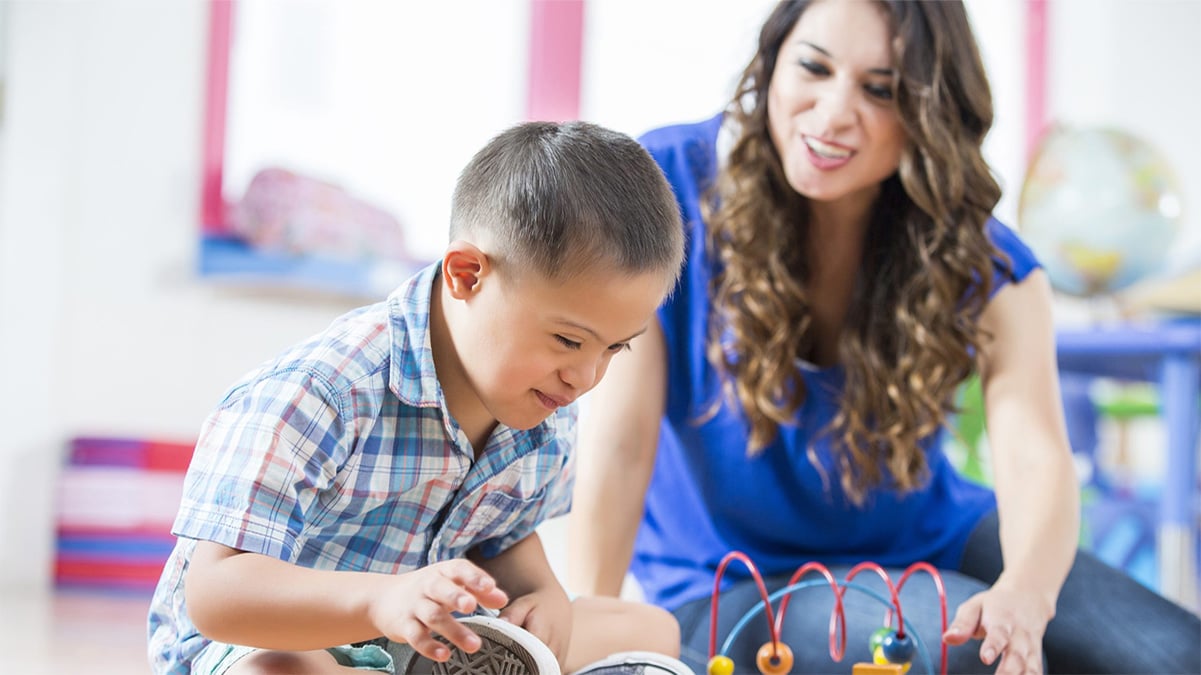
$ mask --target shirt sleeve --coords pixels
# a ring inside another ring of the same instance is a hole
[[[204,424],[191,465],[188,469],[181,506],[172,530],[178,536],[210,541],[294,563],[300,551],[297,543],[306,523],[306,512],[313,508],[319,493],[331,484],[348,451],[343,435],[344,424],[340,406],[329,385],[319,376],[299,368],[265,375],[234,388]]]
[[[994,273],[992,291],[993,296],[1007,283],[1019,283],[1041,265],[1034,253],[1013,229],[991,217],[986,224],[986,234],[996,249],[994,260]]]

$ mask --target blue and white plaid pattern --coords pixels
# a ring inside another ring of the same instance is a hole
[[[235,385],[204,424],[186,480],[183,499],[173,530],[180,539],[164,570],[151,605],[149,654],[156,673],[186,673],[194,656],[208,644],[187,617],[182,584],[196,540],[207,540],[311,568],[399,573],[463,555],[473,547],[492,557],[531,533],[543,520],[566,512],[570,504],[576,407],[562,408],[540,426],[522,432],[500,425],[477,461],[466,436],[450,416],[435,375],[429,335],[429,299],[438,267],[432,264],[382,302],[347,313],[321,333],[256,370]]]

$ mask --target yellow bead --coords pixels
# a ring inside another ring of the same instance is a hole
[[[884,655],[882,647],[876,646],[872,652],[873,662],[878,665],[886,665],[890,663]]]
[[[729,657],[722,655],[716,655],[708,661],[707,671],[708,675],[733,675],[734,669],[734,662]]]
[[[908,662],[897,664],[888,661],[884,655],[882,647],[877,647],[873,652],[873,662],[877,665],[895,665],[900,667],[902,675],[907,674],[912,664]]]

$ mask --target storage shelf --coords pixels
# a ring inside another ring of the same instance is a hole
[[[198,273],[203,278],[224,282],[243,284],[261,288],[276,288],[335,293],[364,298],[381,299],[421,268],[426,263],[393,261],[350,261],[313,255],[298,255],[258,250],[237,237],[210,234],[202,236],[198,258]]]

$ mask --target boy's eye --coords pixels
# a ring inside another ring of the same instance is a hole
[[[561,335],[557,335],[553,336],[564,346],[570,349],[574,349],[578,350],[581,346],[581,343],[570,340]]]

